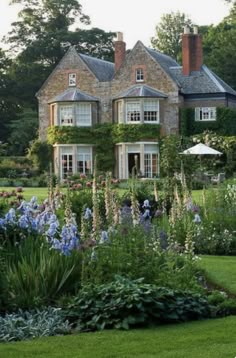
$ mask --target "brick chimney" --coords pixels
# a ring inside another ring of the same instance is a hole
[[[123,33],[121,32],[117,32],[117,39],[114,44],[115,46],[115,71],[118,71],[122,64],[125,58],[126,50],[126,44],[123,40]]]
[[[183,74],[187,76],[190,75],[191,71],[198,71],[200,70],[203,63],[202,43],[202,39],[201,35],[198,34],[198,30],[197,26],[193,26],[193,33],[191,33],[189,28],[190,27],[186,26],[184,28],[184,32],[182,36],[182,58],[183,70]]]

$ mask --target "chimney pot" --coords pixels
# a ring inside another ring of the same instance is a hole
[[[194,25],[193,28],[193,33],[196,35],[198,35],[198,26]]]
[[[123,33],[121,32],[117,32],[117,41],[123,41]]]
[[[190,29],[188,25],[185,25],[184,28],[184,34],[190,34]]]

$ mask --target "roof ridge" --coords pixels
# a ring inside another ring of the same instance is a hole
[[[107,60],[106,60],[95,57],[85,54],[77,52],[80,56],[90,58],[90,59],[95,60],[100,62],[104,62],[114,66],[116,65],[112,62]]]
[[[202,65],[202,68],[209,77],[215,84],[221,92],[227,92],[224,88],[219,82],[218,80],[206,65]]]

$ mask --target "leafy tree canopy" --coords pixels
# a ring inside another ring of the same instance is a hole
[[[181,59],[181,36],[183,32],[183,29],[185,25],[191,26],[193,21],[184,14],[179,12],[173,12],[163,15],[159,23],[156,27],[156,32],[155,36],[151,38],[151,43],[153,47],[174,58],[178,61]]]
[[[235,65],[236,61],[236,4],[234,4],[231,9],[230,13],[221,23],[216,26],[210,25],[208,29],[203,36],[203,44],[204,62],[220,77],[227,83],[236,89],[236,69]]]

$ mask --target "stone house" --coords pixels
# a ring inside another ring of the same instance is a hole
[[[211,122],[216,121],[216,107],[236,107],[236,92],[203,64],[201,36],[195,26],[192,33],[189,28],[185,28],[182,38],[183,66],[179,65],[174,59],[158,51],[145,47],[142,42],[138,41],[132,50],[126,54],[126,47],[122,33],[118,33],[115,43],[115,64],[78,53],[71,47],[37,93],[39,104],[39,131],[41,140],[46,140],[48,128],[64,130],[69,136],[60,135],[52,141],[54,149],[54,165],[55,171],[62,180],[72,173],[91,173],[93,169],[93,163],[96,150],[96,144],[93,140],[91,129],[108,124],[117,129],[121,128],[126,135],[115,140],[111,131],[103,141],[112,141],[112,150],[114,155],[113,170],[114,175],[121,179],[127,179],[130,175],[134,166],[138,169],[140,176],[147,178],[157,177],[159,173],[159,134],[162,136],[179,132],[179,114],[181,108],[194,108],[194,120],[200,122]],[[91,134],[87,142],[79,137],[80,132]],[[131,129],[135,134],[128,135]],[[75,133],[78,133],[77,140]]]

